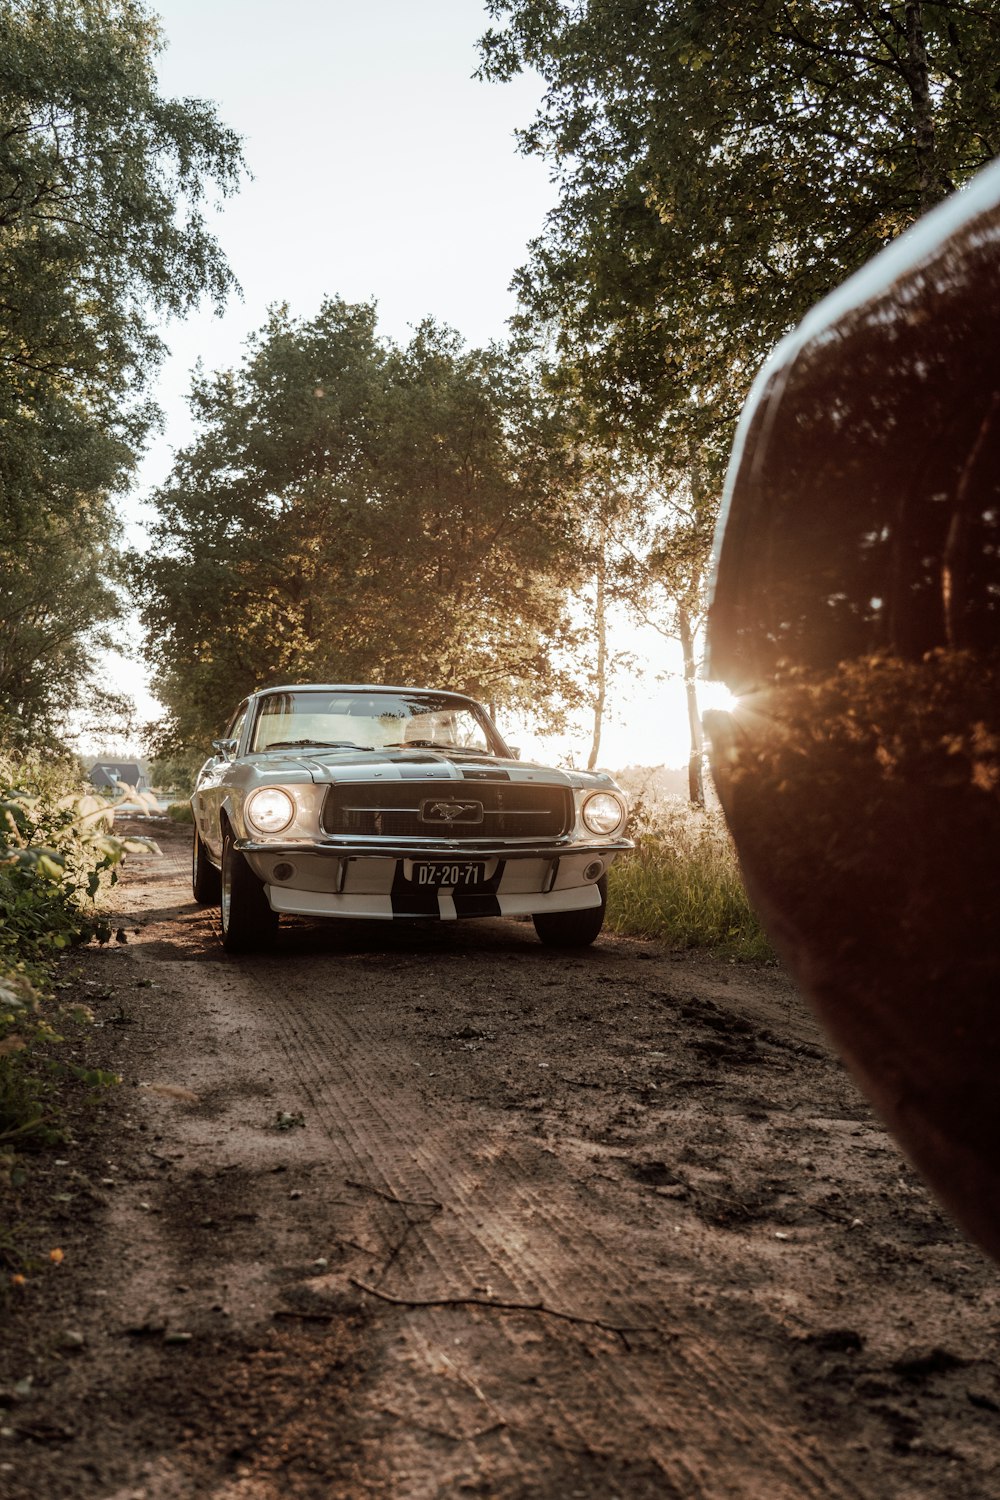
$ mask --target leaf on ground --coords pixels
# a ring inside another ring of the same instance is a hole
[[[200,1103],[200,1096],[191,1090],[182,1086],[163,1083],[143,1083],[139,1086],[158,1096],[195,1104]]]

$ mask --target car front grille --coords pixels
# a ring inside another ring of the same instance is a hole
[[[528,783],[486,782],[478,779],[459,782],[442,780],[333,784],[329,789],[323,807],[323,828],[330,835],[382,836],[389,838],[446,838],[450,840],[480,840],[548,838],[561,836],[570,830],[574,817],[572,793],[564,787]]]

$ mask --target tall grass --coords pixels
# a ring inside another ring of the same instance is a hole
[[[747,898],[735,850],[719,809],[703,811],[678,799],[663,799],[655,805],[641,805],[634,815],[635,852],[621,858],[610,870],[607,927],[616,933],[659,938],[677,948],[706,948],[747,962],[772,960],[773,951]]]

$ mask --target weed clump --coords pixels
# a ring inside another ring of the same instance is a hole
[[[653,803],[641,802],[632,815],[636,850],[616,863],[610,871],[607,925],[613,931],[629,935],[660,938],[679,948],[706,948],[743,961],[768,961],[774,954],[748,901],[735,849],[719,809],[701,809],[674,797]]]

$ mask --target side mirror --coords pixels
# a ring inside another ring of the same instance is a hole
[[[519,760],[521,758],[522,750],[520,746],[507,746],[508,749],[512,758]]]
[[[234,760],[238,744],[238,739],[230,739],[220,738],[212,741],[212,747],[216,751],[218,756],[227,760]]]

